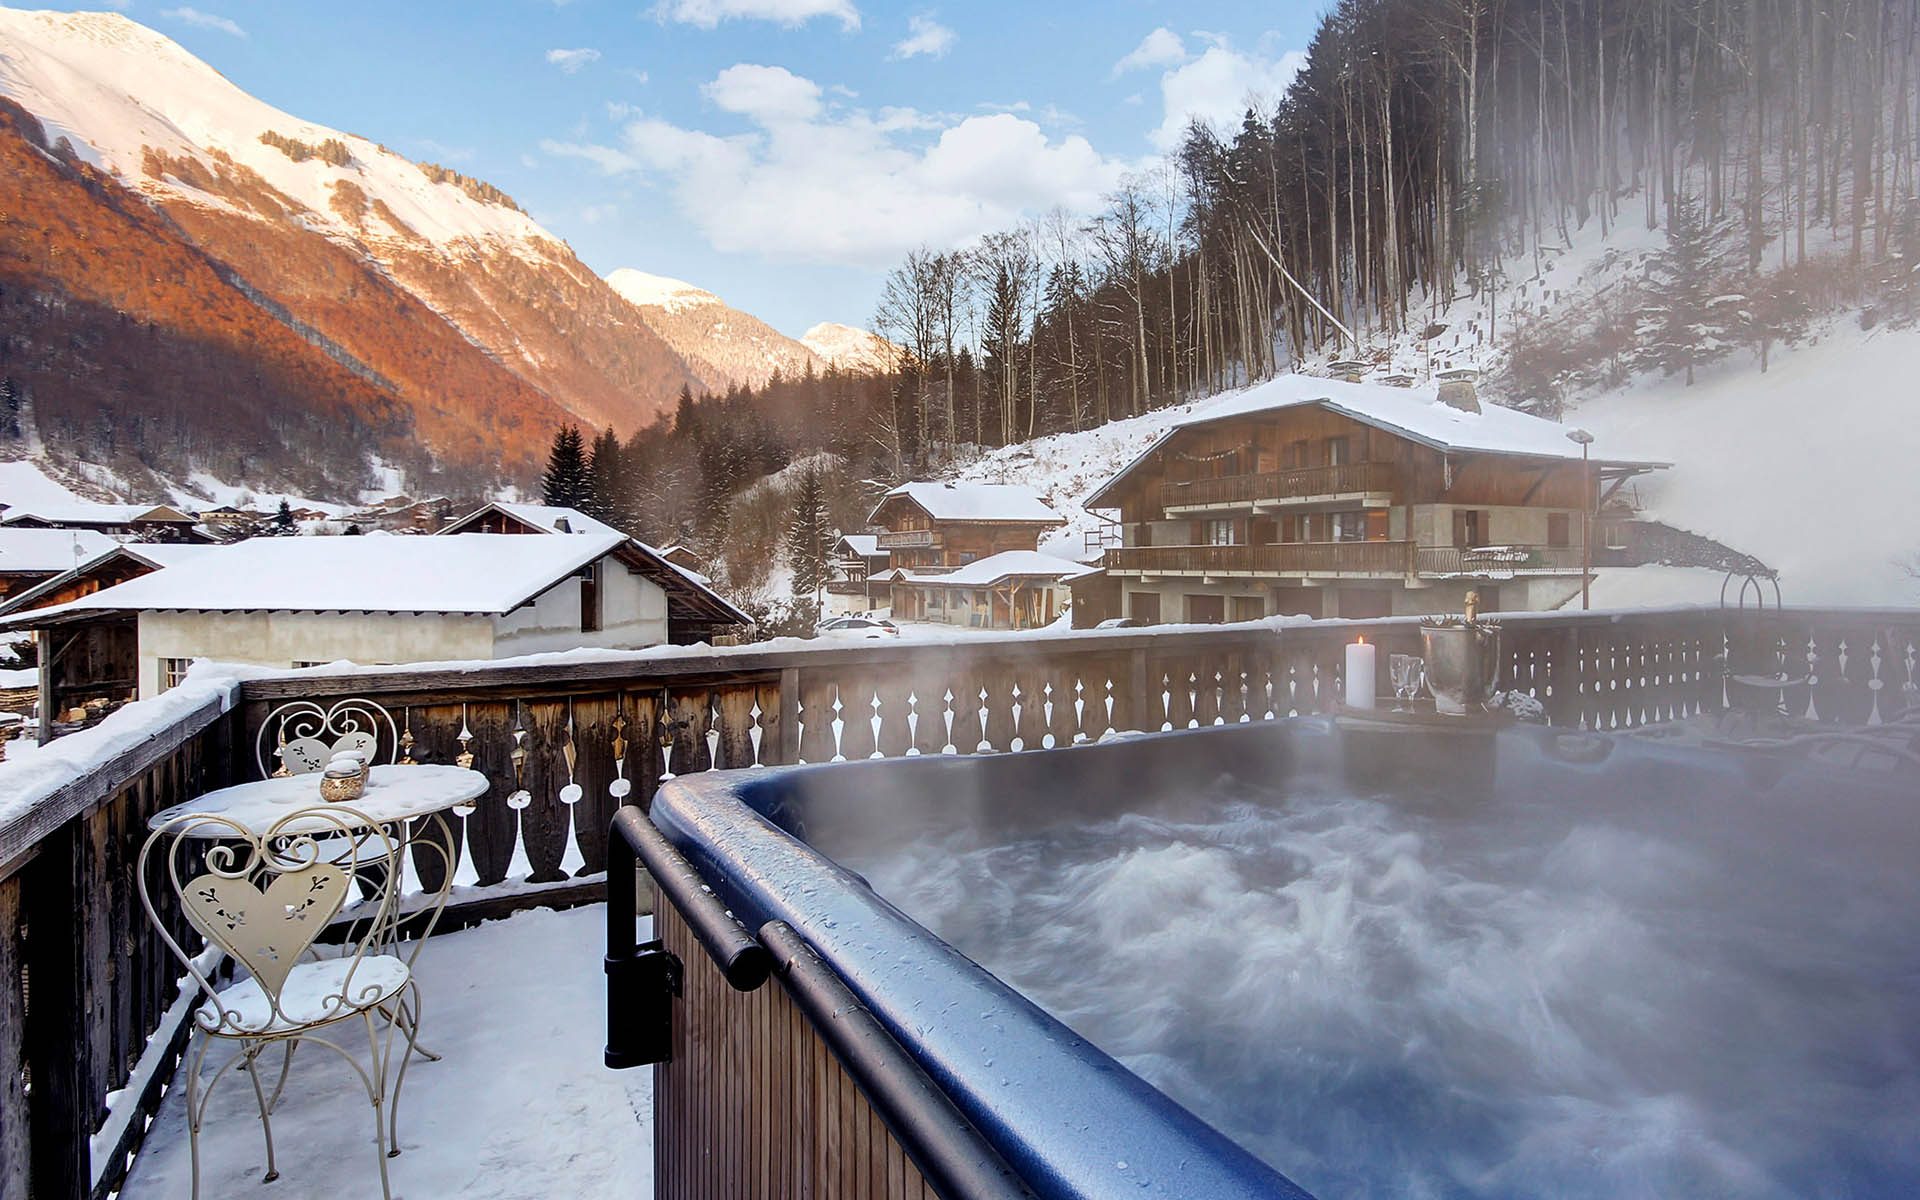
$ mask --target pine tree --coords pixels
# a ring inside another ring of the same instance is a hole
[[[544,502],[554,506],[578,508],[588,500],[587,464],[581,432],[577,426],[566,426],[556,433],[543,479]]]
[[[830,547],[833,535],[822,479],[816,467],[808,466],[802,471],[795,498],[792,520],[787,533],[786,547],[793,578],[793,592],[796,597],[812,598],[827,581],[830,565]]]
[[[289,502],[282,497],[273,519],[273,533],[277,536],[290,536],[297,533],[297,526]]]
[[[1668,374],[1684,373],[1687,387],[1695,382],[1695,369],[1727,354],[1742,339],[1749,316],[1746,295],[1734,291],[1725,260],[1724,238],[1729,226],[1703,217],[1692,196],[1677,196],[1669,218],[1666,246],[1654,255],[1648,266],[1648,301],[1641,310],[1638,364]]]
[[[621,466],[621,449],[617,436],[609,426],[593,443],[586,471],[587,482],[586,493],[581,505],[581,511],[600,520],[612,522],[616,514]]]

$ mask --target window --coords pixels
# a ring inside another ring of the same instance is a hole
[[[1364,510],[1353,510],[1332,513],[1332,540],[1338,542],[1364,541],[1367,537],[1368,515]]]
[[[1223,623],[1225,619],[1225,598],[1217,595],[1188,594],[1185,598],[1186,612],[1186,620],[1190,623]]]
[[[1231,597],[1230,608],[1231,620],[1236,622],[1258,620],[1266,616],[1264,599],[1258,596],[1250,597]]]
[[[295,669],[302,669],[327,665],[325,660],[293,660],[290,666]]]
[[[1486,544],[1486,514],[1479,510],[1455,510],[1453,514],[1454,522],[1454,545],[1459,548],[1471,548]]]
[[[973,563],[978,557],[976,553],[968,551],[963,551],[959,553],[959,565],[967,565]]]
[[[163,658],[159,660],[160,670],[160,690],[164,692],[178,686],[184,679],[191,666],[192,660],[188,658]]]
[[[1286,466],[1290,469],[1306,468],[1309,464],[1309,442],[1305,438],[1289,442],[1286,452]]]
[[[598,564],[594,563],[582,568],[580,575],[580,627],[582,632],[595,632],[601,629],[601,610],[598,583]]]
[[[1211,519],[1203,522],[1204,544],[1219,546],[1236,545],[1238,541],[1235,521],[1231,519]]]
[[[1146,592],[1134,592],[1128,594],[1127,615],[1145,624],[1154,624],[1160,622],[1161,612],[1161,598],[1158,593]]]
[[[1351,461],[1350,455],[1351,451],[1350,440],[1346,437],[1335,437],[1326,439],[1325,448],[1325,464],[1329,466],[1345,465]]]
[[[1547,522],[1547,545],[1555,547],[1565,547],[1571,545],[1570,532],[1570,514],[1562,512],[1548,513]]]

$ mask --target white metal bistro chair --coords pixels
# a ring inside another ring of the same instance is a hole
[[[316,956],[315,943],[356,887],[366,888],[369,876],[390,882],[400,877],[395,839],[362,814],[342,804],[323,804],[289,814],[260,832],[214,813],[185,813],[149,834],[138,863],[139,891],[149,917],[203,996],[192,1017],[197,1043],[187,1054],[185,1093],[194,1197],[201,1195],[199,1139],[212,1093],[236,1065],[250,1077],[266,1142],[266,1182],[277,1178],[271,1117],[285,1090],[295,1049],[304,1042],[323,1046],[347,1062],[359,1077],[373,1110],[382,1195],[390,1198],[386,1159],[399,1153],[396,1112],[420,1012],[419,988],[405,960],[379,951],[376,937],[384,921],[353,922],[336,956]],[[220,988],[211,981],[209,963],[181,946],[158,911],[177,902],[189,925],[248,972],[245,978]],[[366,1036],[369,1059],[366,1065],[336,1039],[352,1034],[356,1024]],[[234,1048],[234,1054],[202,1081],[204,1061],[215,1043]],[[271,1090],[263,1079],[262,1058],[277,1047],[283,1055]],[[390,884],[365,900],[382,910],[396,901]],[[396,1032],[406,1040],[392,1075]]]

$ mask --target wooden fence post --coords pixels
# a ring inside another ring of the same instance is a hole
[[[93,1129],[89,1096],[87,963],[82,958],[85,942],[78,929],[91,898],[79,893],[83,847],[81,819],[70,820],[43,841],[22,872],[22,897],[29,929],[25,954],[30,983],[24,1034],[31,1089],[28,1101],[31,1193],[37,1200],[85,1200],[92,1190],[89,1139]]]
[[[779,701],[777,761],[763,760],[766,765],[783,765],[798,762],[800,693],[800,673],[798,667],[785,667],[780,670],[778,688]]]

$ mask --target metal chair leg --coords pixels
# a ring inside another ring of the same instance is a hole
[[[407,1046],[402,1052],[389,1109],[389,1143],[388,1158],[400,1155],[401,1148],[397,1132],[397,1116],[401,1091],[410,1061],[417,1048],[415,1042],[418,1031],[418,1017],[423,1008],[423,999],[416,981],[410,981],[408,987],[414,994],[414,1006],[410,1011],[403,1000],[396,1004],[397,1012],[406,1016]],[[392,1035],[392,1026],[389,1027],[389,1039]]]
[[[246,1059],[244,1070],[251,1080],[263,1129],[266,1152],[266,1171],[262,1182],[272,1182],[278,1178],[271,1125],[271,1106],[259,1076],[259,1056],[266,1048],[267,1042],[251,1042],[243,1052]]]

